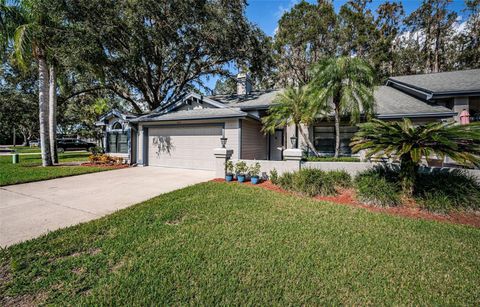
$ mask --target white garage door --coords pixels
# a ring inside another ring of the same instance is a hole
[[[213,149],[220,146],[220,138],[222,134],[222,127],[218,126],[177,126],[179,127],[149,128],[149,133],[148,164],[154,166],[159,166],[198,169],[215,170],[215,158],[213,154]]]

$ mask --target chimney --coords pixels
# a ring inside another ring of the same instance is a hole
[[[249,74],[247,73],[239,73],[237,76],[237,95],[246,95],[250,94],[252,90],[252,86]]]

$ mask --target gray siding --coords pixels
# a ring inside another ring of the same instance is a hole
[[[267,159],[267,139],[263,132],[261,131],[262,127],[261,123],[251,120],[242,120],[241,133],[241,159],[250,159],[263,160]]]

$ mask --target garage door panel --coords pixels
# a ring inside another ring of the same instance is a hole
[[[213,149],[219,146],[220,142],[219,139],[222,133],[222,127],[218,126],[188,127],[181,126],[176,127],[160,128],[150,128],[149,133],[149,165],[157,166],[176,167],[198,169],[206,169],[213,170],[215,167],[215,159],[213,155]]]

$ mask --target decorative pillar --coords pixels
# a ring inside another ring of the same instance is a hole
[[[226,172],[226,168],[225,164],[231,157],[233,153],[233,149],[221,148],[216,148],[215,150],[214,148],[215,162],[215,177],[218,178],[225,178]]]
[[[303,154],[302,150],[300,149],[286,149],[283,152],[283,156],[285,161],[284,163],[291,165],[291,164],[295,165],[291,167],[293,167],[298,169],[298,171],[301,167],[301,161]]]

